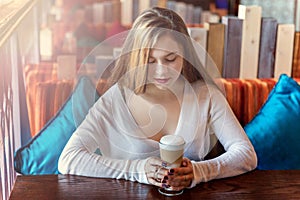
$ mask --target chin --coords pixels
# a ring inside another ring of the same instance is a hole
[[[155,85],[156,87],[161,90],[168,90],[169,86],[168,85],[156,84]]]

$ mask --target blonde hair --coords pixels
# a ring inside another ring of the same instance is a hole
[[[184,60],[182,74],[188,82],[193,82],[203,78],[202,77],[199,72],[194,66],[202,66],[200,60],[199,60],[188,33],[186,25],[180,16],[173,11],[165,8],[154,7],[145,11],[139,15],[133,24],[132,29],[130,30],[124,43],[121,55],[116,62],[111,79],[109,81],[109,87],[117,82],[118,82],[133,90],[137,93],[143,93],[146,89],[145,85],[147,81],[147,74],[148,70],[147,66],[149,54],[151,49],[161,35],[165,34],[169,34],[183,47],[183,54],[182,56]]]

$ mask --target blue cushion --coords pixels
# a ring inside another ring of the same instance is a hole
[[[14,166],[16,171],[22,174],[31,174],[35,175],[40,174],[59,174],[57,167],[59,157],[65,145],[76,128],[82,121],[85,117],[89,109],[99,97],[99,96],[91,80],[87,77],[84,76],[79,79],[76,87],[73,92],[58,112],[28,144],[22,147],[15,152],[14,161]]]
[[[256,151],[258,158],[258,169],[264,170],[271,169],[300,169],[300,113],[300,86],[291,78],[284,74],[279,77],[278,82],[270,93],[267,100],[259,112],[244,128]]]

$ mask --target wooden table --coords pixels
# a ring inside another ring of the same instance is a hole
[[[92,178],[70,175],[53,175],[31,176],[18,176],[10,198],[11,200],[18,199],[39,199],[43,200],[48,199],[99,199],[101,200],[108,199],[194,199],[200,200],[207,199],[220,199],[224,200],[229,199],[249,199],[253,200],[260,199],[274,199],[278,200],[285,199],[292,200],[300,199],[300,170],[286,170],[262,171],[256,170],[239,176],[224,179],[214,180],[207,183],[201,183],[192,189],[186,189],[182,195],[175,197],[165,197],[158,192],[157,187],[123,180]]]

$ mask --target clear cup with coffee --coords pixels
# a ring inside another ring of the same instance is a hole
[[[160,156],[162,160],[166,162],[166,164],[165,168],[169,169],[174,168],[180,167],[181,165],[182,160],[184,152],[185,141],[184,140],[181,136],[175,135],[166,135],[161,138],[159,143],[160,151]],[[172,190],[171,188],[159,188],[159,192],[164,195],[171,196],[179,195],[183,193],[183,190],[177,191]]]

